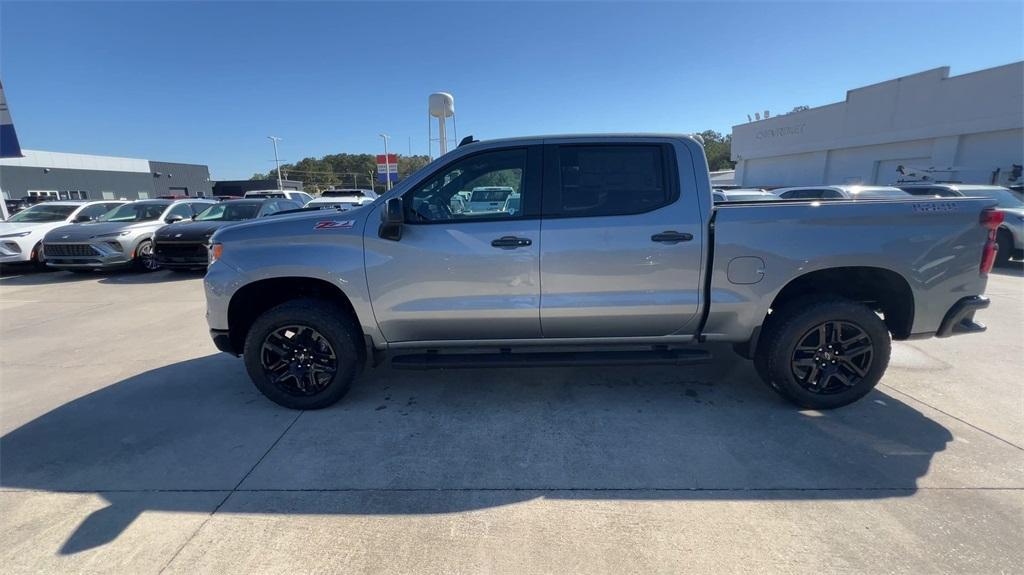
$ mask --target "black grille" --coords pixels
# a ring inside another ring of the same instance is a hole
[[[182,242],[156,242],[154,252],[158,259],[170,261],[193,262],[197,261],[201,262],[205,262],[207,258],[207,249],[204,243]]]
[[[91,245],[85,244],[44,244],[44,253],[46,257],[56,257],[79,256],[85,257],[98,255],[98,253]]]

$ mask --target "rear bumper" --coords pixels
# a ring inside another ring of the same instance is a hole
[[[221,351],[227,353],[237,356],[238,352],[233,347],[228,330],[211,329],[210,332],[211,337],[216,348]]]
[[[974,315],[976,311],[987,308],[991,302],[986,296],[969,296],[958,300],[945,315],[935,335],[940,338],[949,337],[954,335],[984,332],[988,328],[984,325],[974,321]]]

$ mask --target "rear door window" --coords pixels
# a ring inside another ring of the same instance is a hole
[[[547,155],[549,167],[545,183],[544,216],[563,217],[608,216],[645,213],[670,204],[678,197],[670,167],[671,149],[668,145],[650,144],[623,144],[619,145],[573,145],[551,146]]]

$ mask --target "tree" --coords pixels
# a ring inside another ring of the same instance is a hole
[[[707,130],[700,133],[704,143],[704,147],[710,171],[729,170],[735,168],[735,163],[730,160],[731,150],[731,134],[725,136],[712,130]]]
[[[379,190],[384,186],[376,182],[376,156],[372,154],[342,154],[328,154],[320,158],[307,157],[295,163],[281,164],[282,179],[288,179],[302,181],[305,190],[315,193],[334,187],[358,187],[362,188],[373,187]],[[404,156],[398,155],[398,180],[402,179],[428,163],[430,159],[426,156]],[[272,170],[267,174],[255,173],[251,179],[276,179],[278,171]],[[370,174],[375,174],[371,179]]]

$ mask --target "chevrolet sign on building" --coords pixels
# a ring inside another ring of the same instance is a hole
[[[736,161],[735,184],[744,187],[773,187],[830,184],[890,184],[899,181],[923,179],[1004,185],[1021,182],[1014,180],[1024,160],[1024,61],[952,77],[947,66],[848,91],[844,101],[732,127],[732,160]]]

